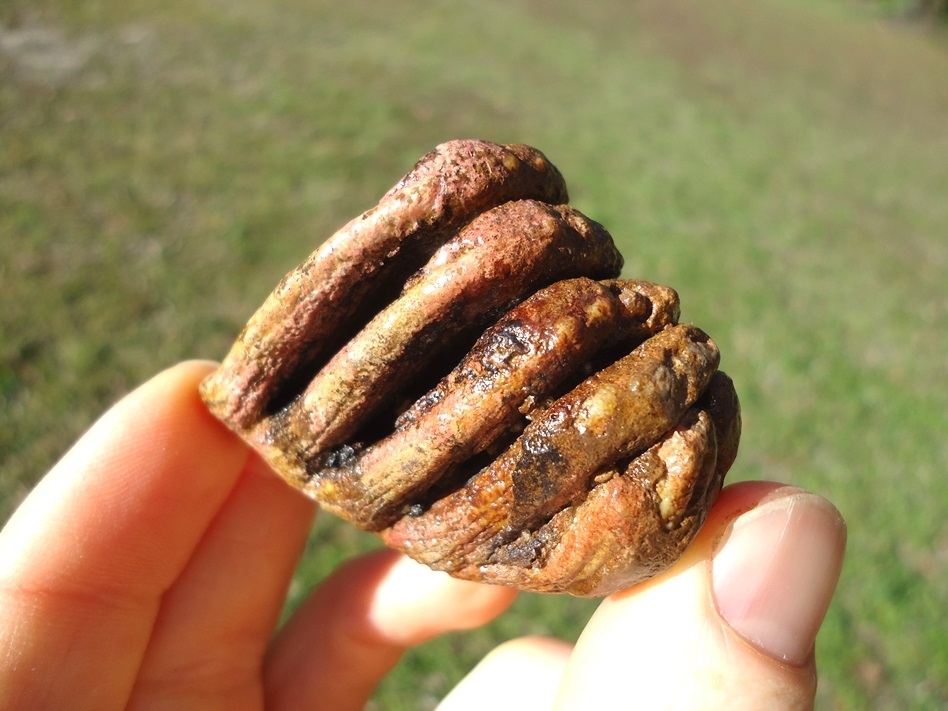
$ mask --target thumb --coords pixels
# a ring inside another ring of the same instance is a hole
[[[582,634],[565,669],[556,703],[556,709],[728,709],[812,709],[816,684],[814,641],[838,580],[845,547],[846,527],[838,511],[825,499],[794,488],[763,482],[746,482],[723,490],[699,537],[678,564],[662,576],[605,600]]]

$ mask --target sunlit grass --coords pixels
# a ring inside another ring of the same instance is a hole
[[[734,477],[781,479],[816,490],[836,502],[850,523],[850,547],[841,587],[819,642],[822,708],[935,708],[948,700],[948,655],[940,613],[948,604],[948,530],[944,523],[948,374],[946,370],[948,175],[948,54],[936,42],[822,5],[726,0],[710,10],[679,2],[511,2],[457,3],[277,2],[63,3],[8,0],[0,10],[0,377],[0,504],[4,518],[35,480],[108,403],[161,368],[185,357],[220,358],[241,325],[278,280],[340,223],[373,203],[421,154],[443,139],[471,136],[536,144],[564,171],[575,205],[611,229],[627,258],[626,274],[671,283],[682,295],[683,315],[714,335],[743,400],[746,432]],[[382,709],[417,708],[438,697],[498,639],[534,632],[575,636],[591,608],[588,602],[525,595],[513,612],[484,631],[442,639],[414,653],[378,694]],[[373,542],[326,517],[318,525],[292,594],[294,602],[339,559]]]

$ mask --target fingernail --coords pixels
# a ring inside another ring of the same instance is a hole
[[[800,491],[777,498],[741,515],[733,522],[712,562],[712,588],[719,612],[737,633],[766,654],[790,664],[802,665],[808,658],[836,586],[844,554],[846,535],[845,524],[836,508],[822,497]]]

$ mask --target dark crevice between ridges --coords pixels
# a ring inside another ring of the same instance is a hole
[[[436,501],[460,490],[515,442],[532,419],[539,419],[545,410],[588,378],[629,354],[649,337],[644,331],[617,337],[613,343],[604,343],[600,351],[549,389],[531,411],[518,410],[503,432],[483,450],[451,467],[427,491],[417,492],[391,507],[382,517],[390,524],[403,515],[420,516]],[[460,336],[454,336],[441,346],[447,348],[428,364],[401,390],[393,394],[390,401],[362,425],[357,433],[349,442],[317,457],[319,464],[310,471],[318,477],[320,467],[333,469],[347,466],[348,460],[394,433],[398,425],[398,417],[434,390],[440,381],[445,377],[471,352],[476,341],[517,304],[525,300],[541,289],[537,289],[516,300],[491,310],[489,323],[474,325]],[[431,342],[427,341],[413,357],[423,360],[430,352]],[[642,312],[635,314],[635,320],[647,320],[651,313],[651,300],[643,296],[650,303]]]
[[[264,413],[265,418],[283,410],[301,396],[315,375],[380,312],[392,304],[402,293],[408,280],[421,271],[440,247],[452,239],[467,223],[455,225],[450,231],[432,231],[426,235],[403,240],[397,252],[381,265],[375,273],[363,276],[357,288],[357,293],[348,295],[346,304],[327,305],[323,308],[347,309],[351,311],[329,339],[323,339],[318,342],[308,341],[301,347],[308,353],[302,357],[293,372],[287,375],[268,401]],[[472,215],[469,222],[477,215]]]

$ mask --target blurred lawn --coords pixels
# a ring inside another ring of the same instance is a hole
[[[182,358],[220,358],[244,321],[281,277],[337,226],[372,203],[423,153],[442,140],[469,136],[536,144],[562,169],[576,206],[611,229],[627,258],[627,274],[672,284],[682,295],[683,316],[712,333],[742,397],[746,432],[734,477],[785,480],[823,493],[839,506],[850,524],[850,546],[841,586],[818,643],[820,709],[928,709],[948,705],[948,650],[943,621],[948,604],[947,439],[948,427],[948,238],[948,53],[945,44],[828,3],[724,0],[711,6],[650,0],[635,3],[485,0],[477,4],[299,0],[197,0],[186,2],[4,0],[0,15],[0,520],[4,520],[36,479],[110,402],[158,370]],[[498,640],[531,632],[575,636],[593,606],[587,601],[523,595],[512,612],[483,631],[441,639],[413,653],[377,694],[379,709],[426,709]],[[291,605],[337,561],[374,541],[325,517],[317,526],[291,595]]]

